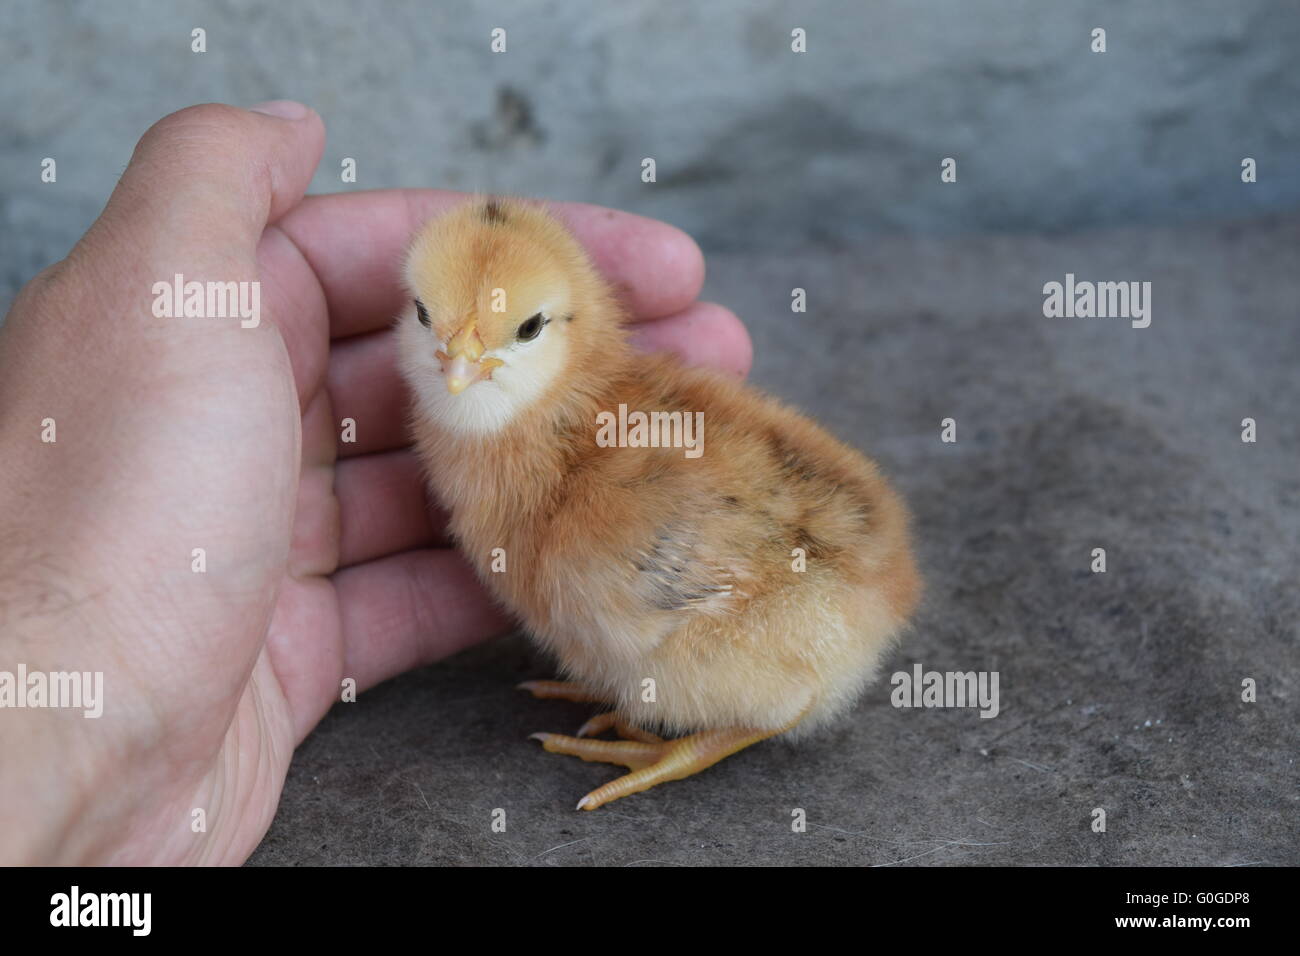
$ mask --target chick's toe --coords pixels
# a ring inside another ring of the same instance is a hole
[[[755,743],[789,729],[759,730],[744,728],[730,728],[704,731],[673,740],[654,743],[637,740],[608,741],[546,733],[533,734],[530,738],[539,740],[547,752],[577,756],[585,761],[619,764],[633,771],[598,788],[585,796],[576,807],[581,810],[593,810],[614,800],[649,789],[660,783],[686,778]]]
[[[620,738],[648,743],[662,743],[664,738],[635,726],[619,717],[617,713],[612,711],[597,715],[586,722],[576,733],[577,737],[594,737],[612,728]]]
[[[582,703],[586,702],[607,703],[605,696],[576,682],[545,680],[531,680],[516,685],[516,689],[529,691],[537,699],[559,699]]]

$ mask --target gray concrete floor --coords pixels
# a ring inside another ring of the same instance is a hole
[[[998,670],[1002,712],[983,720],[974,711],[893,709],[885,680],[871,689],[851,716],[821,738],[796,749],[777,741],[752,748],[695,777],[582,814],[575,801],[618,771],[546,753],[525,737],[535,730],[572,732],[591,711],[579,705],[537,701],[511,688],[520,679],[551,676],[550,665],[518,635],[468,652],[338,705],[296,755],[280,811],[253,864],[1202,864],[1300,864],[1297,752],[1300,519],[1300,267],[1300,219],[1289,218],[1232,225],[1027,238],[889,240],[828,255],[714,257],[708,293],[746,318],[756,341],[755,382],[806,410],[880,461],[911,501],[929,595],[914,631],[885,669]],[[1044,318],[1041,286],[1070,272],[1082,279],[1152,281],[1152,326],[1136,331],[1124,320]],[[791,287],[809,289],[809,314],[790,315]],[[939,421],[957,419],[958,443],[939,442]],[[1089,572],[1092,548],[1107,549],[1108,573]],[[1258,420],[1258,443],[1240,441],[1242,418]],[[791,832],[793,809],[807,811],[807,832]],[[1096,807],[1108,814],[1104,835],[1089,828]],[[1258,683],[1256,703],[1240,700],[1245,678]],[[492,832],[493,809],[505,810],[506,832]]]

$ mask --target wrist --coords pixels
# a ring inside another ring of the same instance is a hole
[[[105,611],[68,576],[57,584],[45,573],[61,564],[51,554],[28,555],[21,567],[0,568],[0,788],[0,865],[54,865],[90,862],[99,839],[91,831],[104,826],[108,817],[96,803],[111,792],[107,775],[122,772],[121,761],[114,768],[112,734],[118,727],[105,721],[105,693],[113,693],[101,659]]]

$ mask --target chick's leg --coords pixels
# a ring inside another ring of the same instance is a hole
[[[545,733],[531,735],[531,739],[539,739],[546,751],[577,756],[586,761],[606,762],[625,766],[633,771],[591,792],[579,802],[577,809],[593,810],[604,804],[668,781],[683,779],[754,743],[783,732],[789,727],[775,730],[756,730],[744,728],[708,730],[670,741],[648,742],[637,740],[607,741]]]

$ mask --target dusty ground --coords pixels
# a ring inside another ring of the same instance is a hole
[[[297,754],[278,816],[254,864],[1212,864],[1300,864],[1298,744],[1300,462],[1300,220],[1290,219],[1214,227],[1037,238],[886,241],[828,256],[713,258],[709,292],[748,320],[758,349],[753,381],[800,406],[879,460],[912,502],[929,598],[910,637],[885,669],[998,670],[1002,712],[893,709],[883,680],[833,733],[797,750],[778,742],[755,747],[698,776],[585,814],[573,811],[578,797],[613,776],[616,769],[544,753],[525,737],[535,730],[572,732],[591,711],[575,704],[534,701],[511,686],[552,672],[519,636],[474,650],[340,704]],[[1152,326],[1134,330],[1125,319],[1045,319],[1041,286],[1070,272],[1082,279],[1152,281]],[[808,315],[789,314],[791,287],[809,289]],[[939,421],[955,418],[958,442],[941,443]],[[1092,548],[1106,548],[1108,572],[1090,572]],[[1242,418],[1257,419],[1258,442],[1240,441]],[[1107,833],[1090,830],[1095,807],[1107,811]],[[807,832],[791,832],[793,809],[807,811]],[[493,808],[505,809],[506,833],[491,831]],[[1243,679],[1257,682],[1257,702],[1241,701]]]

